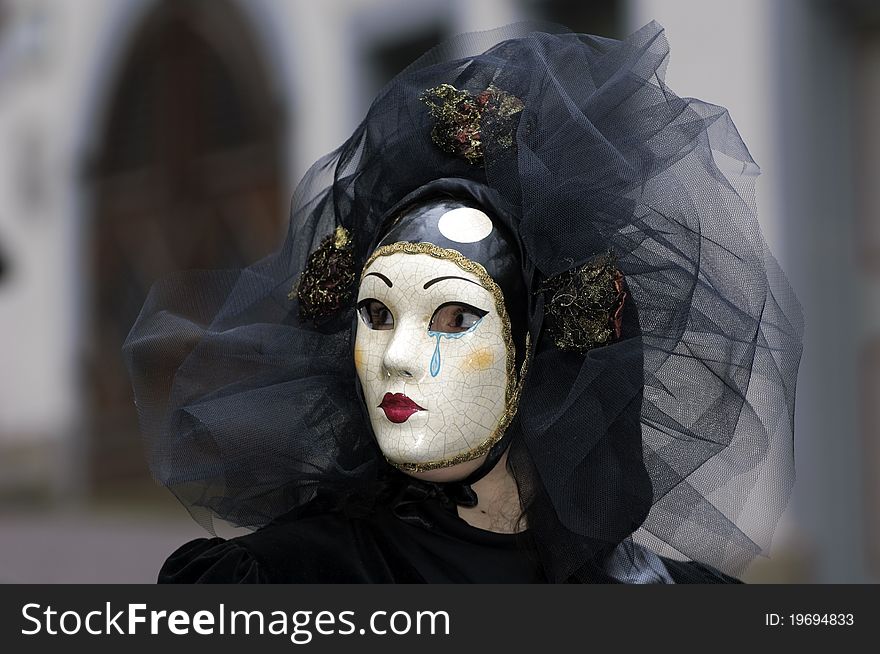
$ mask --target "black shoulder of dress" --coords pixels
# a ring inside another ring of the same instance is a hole
[[[253,554],[236,539],[227,540],[218,537],[197,539],[184,544],[169,556],[159,572],[157,583],[178,583],[183,584],[206,583],[264,583],[270,581],[266,571]]]
[[[202,538],[187,543],[171,554],[161,569],[158,578],[158,583],[285,583],[410,582],[422,581],[403,558],[393,556],[397,548],[386,546],[382,526],[372,521],[352,519],[336,512],[303,517],[292,521],[276,521],[252,533],[227,540],[220,538]]]
[[[745,583],[740,580],[724,573],[709,565],[693,561],[681,561],[664,557],[660,557],[675,584],[713,584],[717,583],[740,584]]]

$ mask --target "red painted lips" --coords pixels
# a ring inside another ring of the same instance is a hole
[[[413,413],[425,410],[405,395],[401,393],[386,393],[382,401],[378,406],[383,409],[388,420],[394,423],[401,423],[406,421]]]

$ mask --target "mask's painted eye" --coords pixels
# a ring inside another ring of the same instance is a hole
[[[463,303],[450,302],[439,306],[435,311],[429,326],[430,331],[446,333],[460,333],[470,329],[489,312]]]
[[[372,329],[377,330],[389,330],[393,328],[394,324],[394,319],[389,309],[380,301],[373,298],[367,298],[360,301],[357,306],[358,311],[365,324]]]

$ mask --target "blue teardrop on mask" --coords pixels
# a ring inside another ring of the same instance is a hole
[[[441,366],[440,343],[441,333],[436,333],[436,343],[430,366],[430,372],[432,377],[436,377],[439,373]]]
[[[461,338],[466,334],[473,332],[482,320],[480,317],[467,331],[454,333],[430,331],[428,332],[431,337],[436,337],[436,342],[430,365],[430,372],[432,377],[436,377],[440,373],[441,365],[440,343],[441,337],[453,339]]]

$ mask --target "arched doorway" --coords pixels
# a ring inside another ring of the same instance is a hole
[[[91,341],[86,356],[86,391],[89,402],[88,475],[91,489],[100,493],[150,487],[133,404],[130,383],[119,350],[155,278],[173,270],[238,267],[259,259],[279,244],[283,215],[281,174],[282,108],[252,34],[242,16],[229,1],[178,2],[160,1],[136,32],[117,75],[97,153],[88,176],[93,191]]]

